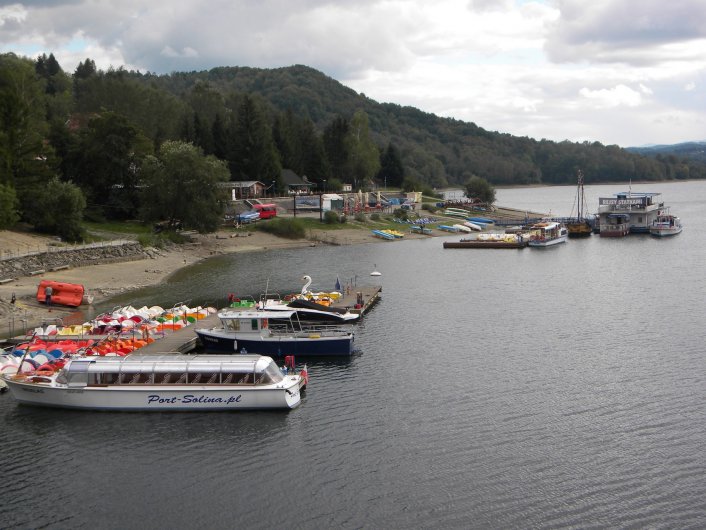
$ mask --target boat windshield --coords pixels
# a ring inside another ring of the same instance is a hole
[[[281,382],[284,378],[282,373],[275,363],[270,363],[265,369],[263,375],[263,383],[270,383],[275,384]]]

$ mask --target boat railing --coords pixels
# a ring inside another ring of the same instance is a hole
[[[298,321],[277,321],[269,320],[269,329],[276,331],[325,331],[338,330],[342,329],[341,324],[336,324],[338,323],[331,324],[312,322],[310,323]]]

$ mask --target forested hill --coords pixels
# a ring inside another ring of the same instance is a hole
[[[706,163],[706,142],[685,142],[683,143],[668,145],[659,145],[640,147],[631,147],[625,148],[630,152],[662,159],[669,157],[681,159],[692,159]]]
[[[206,83],[225,95],[233,91],[260,95],[280,112],[291,111],[297,116],[311,120],[320,132],[338,116],[350,118],[356,110],[362,109],[368,116],[371,134],[381,149],[391,143],[398,148],[407,173],[425,183],[437,187],[465,182],[471,175],[479,175],[494,184],[575,183],[577,169],[581,168],[588,182],[706,178],[706,163],[686,157],[674,157],[659,159],[629,152],[617,146],[605,146],[598,142],[557,142],[519,137],[486,130],[473,123],[439,117],[414,108],[374,101],[316,70],[302,65],[275,69],[263,69],[240,67],[222,67],[200,72],[178,73],[162,76],[136,76],[180,98],[187,98],[200,83]]]

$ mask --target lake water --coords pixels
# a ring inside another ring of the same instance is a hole
[[[0,397],[0,457],[4,490],[0,511],[0,528],[562,528],[566,527],[699,528],[706,526],[706,393],[704,264],[706,260],[706,181],[631,186],[633,191],[658,191],[686,225],[682,235],[662,240],[641,235],[618,239],[593,237],[546,249],[498,250],[442,249],[442,238],[352,246],[270,251],[219,257],[181,272],[165,285],[131,294],[114,302],[166,306],[181,300],[224,304],[228,293],[257,295],[266,288],[285,294],[300,289],[303,274],[313,276],[312,290],[332,290],[337,276],[356,285],[380,283],[383,298],[356,328],[356,353],[350,360],[309,362],[310,385],[302,406],[290,412],[202,413],[100,413],[44,410],[18,406],[7,393]],[[498,204],[559,215],[570,214],[575,187],[498,189]],[[610,196],[628,186],[587,186],[588,210],[595,210],[599,196]],[[384,274],[378,278],[368,276],[374,268]]]

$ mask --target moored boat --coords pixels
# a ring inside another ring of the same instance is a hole
[[[630,190],[626,192],[620,192],[609,198],[599,198],[599,228],[601,237],[622,237],[630,233],[649,233],[653,222],[665,209],[665,204],[660,200],[661,193],[649,192],[634,192]]]
[[[568,235],[567,228],[557,222],[551,221],[536,223],[530,227],[530,237],[528,245],[531,247],[547,247],[566,242]]]
[[[650,226],[650,234],[659,237],[665,237],[680,234],[683,228],[679,217],[663,212],[662,211]]]
[[[584,179],[582,171],[578,170],[578,183],[576,199],[576,217],[571,217],[566,223],[566,227],[568,232],[568,236],[572,238],[589,237],[594,230],[585,216],[586,205],[584,189]]]
[[[356,322],[360,319],[360,315],[343,308],[329,306],[310,300],[295,298],[289,301],[284,301],[270,298],[263,301],[262,305],[262,309],[270,311],[281,311],[288,312],[295,311],[297,319],[302,322],[313,322],[343,324]]]
[[[297,320],[295,311],[242,311],[227,309],[217,313],[222,325],[211,328],[201,328],[194,330],[207,352],[224,353],[255,353],[277,357],[283,357],[288,355],[303,356],[348,356],[352,354],[354,336],[352,330],[339,328],[334,326],[304,326]]]
[[[181,411],[204,410],[215,411],[253,409],[292,409],[301,403],[301,391],[306,387],[308,376],[306,370],[284,374],[271,357],[256,355],[231,356],[166,354],[162,355],[143,355],[133,354],[123,358],[107,357],[80,357],[71,359],[59,370],[53,373],[40,370],[30,373],[20,373],[2,376],[14,398],[22,404],[79,409],[129,411]]]

